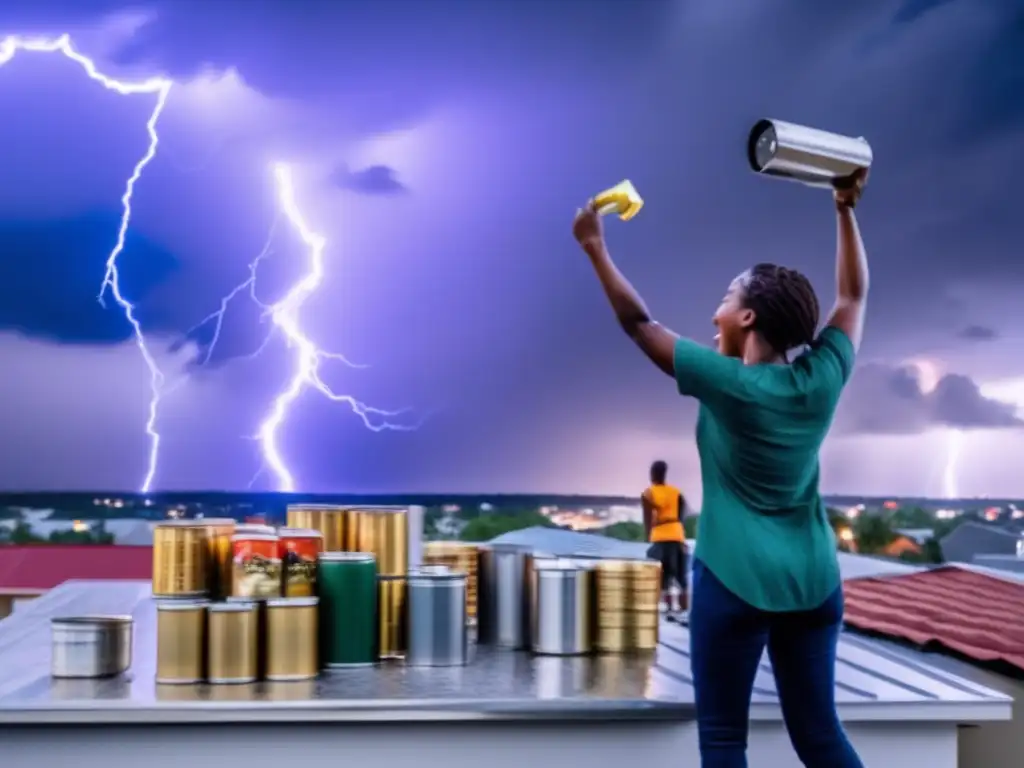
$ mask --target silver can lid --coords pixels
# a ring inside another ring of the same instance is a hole
[[[185,611],[205,609],[209,606],[210,601],[206,599],[183,599],[179,600],[173,599],[161,599],[157,601],[156,606],[158,611]]]
[[[314,607],[319,604],[319,597],[290,597],[288,598],[282,597],[269,599],[265,602],[268,608],[289,608]]]
[[[278,541],[279,537],[274,532],[259,530],[250,530],[236,529],[236,533],[231,537],[231,541]]]
[[[318,559],[325,562],[376,562],[376,557],[373,553],[357,552],[324,552],[319,555]]]
[[[226,602],[214,603],[208,606],[209,612],[219,612],[241,613],[255,611],[258,606],[255,600],[243,599],[239,599]]]
[[[51,619],[51,625],[58,625],[81,627],[118,626],[133,623],[133,617],[126,615],[83,615],[79,616],[56,617]]]

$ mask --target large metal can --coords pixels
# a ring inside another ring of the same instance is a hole
[[[315,677],[319,672],[318,655],[318,597],[301,597],[297,598],[277,598],[266,601],[266,680],[281,682],[305,680]]]
[[[348,552],[326,552],[320,555],[318,583],[321,601],[321,664],[328,669],[371,665],[377,661],[377,587],[376,560],[372,554]]]
[[[207,527],[194,520],[160,522],[154,526],[152,591],[154,596],[171,598],[204,597],[208,590],[208,568],[209,556]]]

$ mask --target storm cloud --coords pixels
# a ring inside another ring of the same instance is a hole
[[[382,165],[375,165],[356,170],[350,170],[348,166],[343,164],[332,173],[330,179],[333,184],[340,189],[351,191],[359,194],[388,196],[408,193],[408,189],[400,180],[395,169]]]
[[[917,369],[911,366],[893,367],[875,363],[862,366],[855,373],[843,398],[837,417],[836,428],[844,434],[906,434],[921,433],[933,427],[947,427],[957,429],[1016,429],[1024,426],[1024,422],[1017,413],[1017,405],[985,397],[975,381],[963,374],[950,373],[939,378],[934,388],[928,391],[923,390]]]
[[[1024,361],[1004,350],[1024,347],[1019,298],[1024,288],[1015,190],[1024,176],[1024,32],[1016,4],[998,0],[866,0],[862,3],[645,1],[623,13],[621,0],[545,3],[516,0],[149,0],[8,0],[0,4],[0,26],[11,32],[70,32],[81,49],[121,76],[169,75],[177,81],[160,124],[161,149],[138,183],[121,276],[162,366],[182,382],[160,412],[165,438],[158,487],[245,487],[260,457],[252,435],[296,363],[266,309],[313,269],[311,249],[280,214],[270,163],[293,165],[296,199],[308,226],[326,242],[315,287],[296,317],[316,344],[371,366],[354,370],[332,358],[322,371],[333,387],[379,406],[441,413],[415,434],[370,434],[344,405],[304,393],[282,428],[282,444],[303,490],[635,491],[651,458],[665,458],[693,496],[700,476],[692,439],[695,411],[624,337],[568,228],[573,210],[598,190],[629,177],[647,201],[641,216],[628,223],[608,221],[608,244],[658,320],[682,335],[709,341],[716,304],[732,277],[759,260],[784,263],[808,273],[827,308],[834,286],[835,215],[825,193],[752,176],[742,153],[748,127],[765,115],[868,138],[876,152],[872,180],[858,215],[871,260],[872,292],[862,367],[851,384],[822,457],[823,475],[859,492],[886,493],[892,480],[886,469],[913,451],[921,462],[898,479],[916,493],[936,493],[932,427],[977,429],[1004,461],[1024,450],[1013,409],[980,396],[977,384],[1018,393]],[[124,180],[145,149],[152,96],[122,98],[85,79],[76,65],[42,56],[20,57],[0,69],[0,108],[19,118],[3,124],[6,184],[0,191],[0,327],[20,332],[0,343],[3,370],[38,369],[5,389],[0,428],[26,446],[18,461],[0,467],[0,485],[137,487],[146,446],[141,427],[150,380],[118,312],[95,303],[106,256],[116,237]],[[237,295],[223,319],[184,336],[245,281],[276,220],[274,248],[262,263],[254,293]],[[921,358],[955,372],[926,393],[902,361]],[[91,451],[98,424],[109,424],[111,447],[75,464],[76,452]],[[979,495],[1000,479],[980,459],[970,476]],[[207,368],[186,352],[209,344],[219,330],[217,353]],[[879,452],[871,468],[858,459],[866,450]],[[850,466],[837,474],[832,457],[841,455]],[[58,385],[82,380],[74,396]]]

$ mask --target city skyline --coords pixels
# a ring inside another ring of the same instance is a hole
[[[666,458],[673,478],[699,503],[699,470],[692,436],[696,410],[623,339],[568,231],[573,212],[588,196],[628,176],[648,202],[636,220],[607,223],[610,246],[659,319],[677,332],[711,342],[710,317],[729,279],[756,261],[779,261],[809,274],[825,308],[832,300],[834,222],[825,193],[755,177],[745,166],[743,140],[755,119],[770,116],[869,138],[877,160],[859,215],[872,266],[872,292],[863,352],[822,455],[822,489],[831,494],[1013,498],[1024,494],[1014,458],[1023,452],[1024,362],[1008,352],[1024,343],[1018,300],[1023,282],[1011,191],[1024,168],[1024,108],[1019,98],[1024,36],[1016,10],[994,0],[874,0],[851,7],[810,8],[795,0],[742,8],[653,0],[623,14],[619,3],[436,2],[316,3],[316,12],[299,14],[286,2],[138,3],[11,2],[0,9],[0,33],[54,40],[66,32],[77,50],[118,81],[171,83],[158,123],[160,144],[135,186],[120,276],[164,381],[154,426],[162,437],[153,490],[240,490],[285,487],[281,467],[266,466],[268,413],[292,381],[306,339],[361,366],[315,354],[320,378],[308,375],[272,432],[279,458],[299,491],[636,494],[653,459]],[[0,66],[0,105],[12,116],[0,134],[11,156],[0,204],[0,359],[11,374],[0,385],[0,425],[13,449],[0,465],[0,490],[138,489],[148,473],[150,375],[118,306],[96,302],[119,225],[124,184],[152,141],[145,128],[161,98],[157,87],[124,97],[101,86],[60,53],[19,53]],[[397,415],[366,414],[370,425],[402,428],[373,433],[345,402],[330,402],[319,383]],[[295,301],[288,299],[318,251],[323,257],[322,281]],[[286,163],[295,209],[287,210],[276,162]],[[224,316],[200,325],[240,285]],[[249,265],[261,256],[254,295]]]

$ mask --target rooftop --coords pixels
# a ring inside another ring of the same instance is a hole
[[[541,657],[479,648],[469,667],[417,670],[391,665],[332,674],[310,684],[228,686],[155,686],[155,610],[148,582],[70,581],[32,602],[0,624],[0,723],[192,722],[274,720],[291,721],[365,719],[370,716],[386,720],[498,717],[545,717],[556,711],[579,717],[631,717],[692,718],[694,703],[687,628],[663,623],[659,648],[652,657]],[[869,640],[847,635],[840,642],[836,675],[836,693],[840,716],[847,722],[910,721],[978,722],[1009,717],[1011,699],[999,693],[928,665],[921,654],[899,656],[872,648]],[[125,678],[103,681],[57,681],[49,678],[50,618],[68,614],[130,614],[136,619],[133,670]],[[779,722],[782,717],[767,655],[758,670],[751,710],[752,720]]]
[[[1006,665],[1024,673],[1024,583],[1014,574],[1004,574],[977,567],[953,565],[921,572],[887,577],[879,576],[849,580],[845,585],[845,620],[847,625],[861,630],[910,642],[925,649],[942,649],[984,664]]]
[[[49,590],[71,579],[91,579],[95,580],[116,579],[150,579],[152,572],[152,546],[100,545],[62,545],[0,545],[0,591],[34,593]]]

